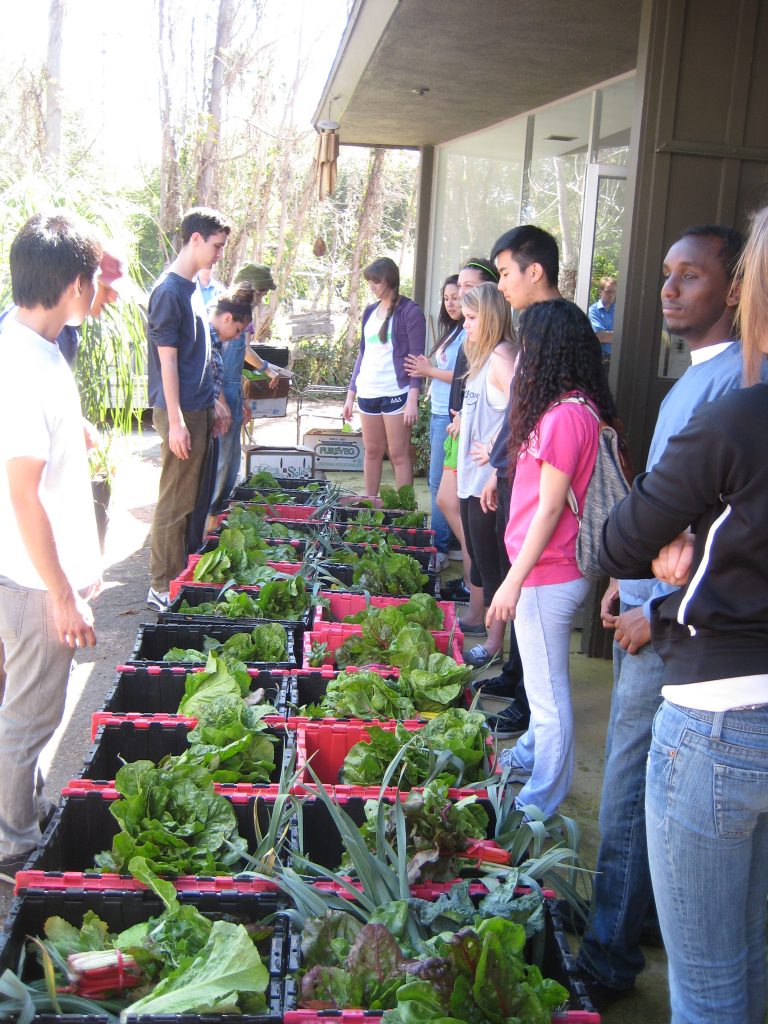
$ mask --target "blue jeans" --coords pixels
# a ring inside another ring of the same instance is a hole
[[[649,858],[659,920],[668,956],[672,1024],[763,1024],[766,1006],[766,899],[768,895],[768,708],[717,713],[689,710],[664,701],[654,720],[646,783],[646,808]]]
[[[569,673],[570,633],[575,612],[589,592],[589,581],[582,578],[570,582],[530,587],[523,587],[517,608],[515,629],[524,671],[525,687],[530,706],[531,718],[529,728],[512,750],[513,764],[533,773],[516,798],[518,806],[533,804],[548,815],[555,812],[570,789],[574,767],[575,743]]]
[[[218,514],[227,506],[240,469],[241,459],[241,449],[240,438],[242,426],[243,405],[242,386],[239,380],[235,383],[224,382],[223,393],[232,413],[232,421],[229,431],[218,438],[218,454],[213,491],[209,510],[211,514]]]
[[[429,483],[431,494],[431,527],[435,532],[434,544],[441,553],[447,553],[451,537],[451,528],[437,504],[437,495],[443,473],[444,457],[444,443],[447,435],[446,429],[450,422],[450,415],[432,414],[430,420],[430,454]]]
[[[614,686],[606,742],[606,758],[599,816],[601,840],[598,851],[591,913],[579,954],[579,964],[591,975],[604,984],[617,989],[629,988],[646,964],[640,947],[640,935],[645,919],[653,909],[653,897],[647,851],[645,816],[645,776],[653,719],[661,701],[660,693],[663,665],[649,643],[632,656],[614,642]],[[621,611],[625,612],[632,607],[622,603]]]

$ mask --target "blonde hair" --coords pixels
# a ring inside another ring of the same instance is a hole
[[[478,324],[477,337],[473,340],[467,339],[464,344],[464,350],[468,363],[467,378],[475,378],[498,344],[504,341],[508,342],[516,347],[516,337],[512,324],[510,306],[499,291],[496,283],[484,282],[467,292],[461,299],[461,306],[478,315]]]
[[[735,279],[741,286],[737,318],[742,338],[745,386],[757,383],[760,378],[760,368],[765,349],[768,349],[768,205],[754,214],[748,239],[737,268]]]

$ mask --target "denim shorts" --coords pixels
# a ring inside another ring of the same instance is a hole
[[[375,398],[362,398],[358,396],[357,400],[359,411],[367,415],[392,415],[401,413],[407,401],[409,393],[407,391],[400,395]]]

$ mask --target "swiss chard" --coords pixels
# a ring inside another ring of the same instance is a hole
[[[367,786],[380,784],[391,762],[397,757],[401,758],[400,788],[407,789],[435,780],[451,786],[460,786],[479,782],[491,776],[486,743],[489,734],[484,714],[451,708],[438,715],[417,732],[410,732],[398,724],[393,732],[374,726],[369,727],[370,740],[357,743],[348,752],[341,769],[342,781],[346,784]]]

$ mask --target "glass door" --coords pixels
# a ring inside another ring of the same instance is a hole
[[[613,331],[613,316],[615,312],[615,292],[611,296],[611,286],[607,288],[605,301],[600,298],[600,282],[604,277],[616,280],[615,289],[620,293],[621,281],[617,279],[622,249],[625,210],[627,202],[627,168],[620,165],[592,163],[587,166],[585,185],[579,265],[575,301],[587,313],[595,303],[595,323],[603,327],[600,337],[607,366],[619,340],[617,333]]]

